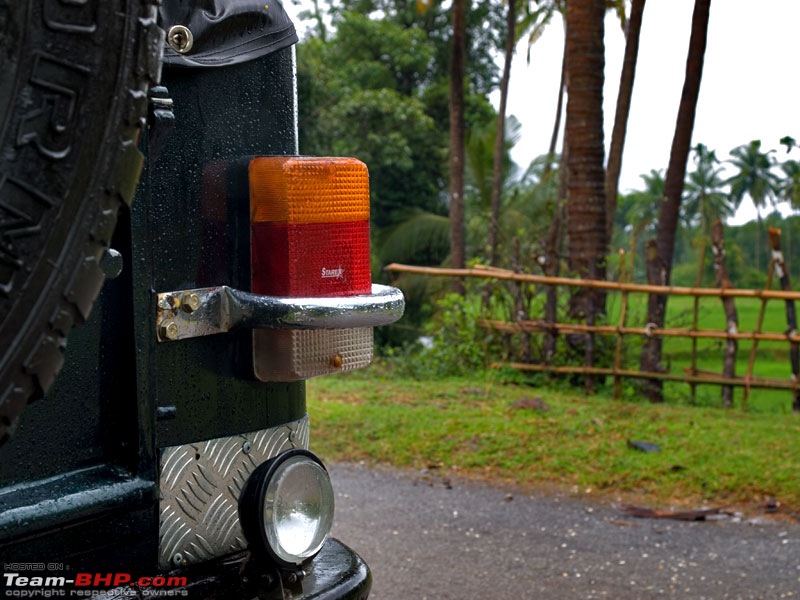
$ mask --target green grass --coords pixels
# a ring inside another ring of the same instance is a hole
[[[790,380],[791,368],[789,358],[789,346],[788,342],[759,341],[752,376]],[[791,391],[751,388],[747,406],[751,412],[788,413],[791,409],[793,395]],[[680,373],[691,367],[692,341],[687,338],[664,338],[664,362],[673,373]],[[697,339],[696,369],[721,374],[725,340]],[[693,297],[673,296],[668,301],[667,327],[691,328],[693,324]],[[719,298],[703,298],[699,300],[698,329],[725,330],[725,317]],[[738,298],[735,300],[741,333],[755,331],[762,302],[756,299]],[[784,301],[770,300],[767,305],[761,329],[762,332],[784,333],[787,329]],[[646,296],[641,294],[630,295],[627,323],[632,326],[642,326],[646,319]],[[701,385],[696,388],[695,404],[713,406],[719,404],[720,388],[714,385]],[[736,375],[743,376],[747,373],[752,342],[740,340],[738,344]],[[687,384],[666,383],[665,394],[668,400],[690,402],[690,389]],[[618,324],[620,298],[616,295],[609,297],[609,323]],[[628,344],[628,365],[634,368],[638,365],[638,344]],[[741,404],[744,388],[735,388],[735,403]]]
[[[736,410],[612,400],[606,397],[586,397],[577,392],[535,388],[522,384],[502,383],[491,374],[471,379],[428,381],[402,378],[378,366],[364,372],[316,379],[308,382],[308,407],[312,422],[311,447],[327,460],[383,463],[412,468],[432,467],[466,476],[506,481],[525,486],[554,485],[580,493],[625,495],[655,504],[716,505],[759,503],[766,496],[774,496],[790,511],[800,510],[800,485],[797,478],[800,461],[800,415],[754,414]],[[628,440],[653,442],[662,448],[659,453],[644,453],[628,447]],[[549,409],[514,408],[510,405],[524,398],[540,398]]]

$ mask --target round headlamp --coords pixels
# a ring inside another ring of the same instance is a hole
[[[330,477],[320,459],[307,450],[295,449],[284,452],[257,467],[250,476],[241,495],[239,511],[243,530],[253,551],[267,554],[281,565],[289,567],[297,566],[314,557],[322,547],[332,527],[334,507],[334,497]]]

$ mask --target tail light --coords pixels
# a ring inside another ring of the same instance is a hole
[[[291,297],[345,296],[371,293],[369,221],[369,180],[366,164],[351,158],[278,157],[257,157],[251,161],[249,169],[252,237],[252,291],[260,294]]]
[[[339,297],[367,294],[371,291],[369,222],[369,179],[366,164],[351,158],[282,157],[256,157],[249,166],[252,264],[252,291],[258,294],[296,298]],[[255,330],[253,337],[254,373],[261,381],[290,381],[364,367],[372,361],[373,341],[371,327],[339,330]]]

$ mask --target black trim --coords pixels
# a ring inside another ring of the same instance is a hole
[[[5,543],[31,537],[43,531],[106,516],[109,512],[135,510],[152,504],[155,498],[155,486],[152,482],[130,476],[113,467],[104,465],[59,475],[46,479],[5,488],[0,496],[0,538]]]
[[[290,569],[298,567],[312,559],[312,557],[298,563],[289,562],[278,555],[271,546],[266,535],[264,521],[263,508],[268,485],[279,469],[287,461],[298,456],[308,459],[317,464],[327,473],[327,469],[319,458],[308,450],[302,449],[293,449],[284,452],[260,465],[252,473],[246,483],[240,497],[239,506],[239,514],[243,532],[249,543],[249,550],[258,556],[266,556],[282,567]]]
[[[185,54],[180,54],[165,44],[163,63],[169,66],[190,67],[213,67],[226,66],[255,59],[277,51],[296,43],[298,39],[295,28],[279,0],[207,0],[201,3],[202,8],[198,8],[195,3],[188,3],[183,0],[165,0],[159,9],[160,23],[166,32],[174,25],[186,26],[192,34],[192,48]]]

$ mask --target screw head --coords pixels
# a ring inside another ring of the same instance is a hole
[[[112,248],[107,248],[101,260],[100,265],[106,279],[114,279],[120,275],[123,269],[123,258],[120,252]]]
[[[177,339],[179,333],[179,329],[178,324],[171,320],[167,320],[162,323],[160,327],[160,334],[162,338],[169,340],[173,340]]]
[[[250,442],[248,441],[244,441],[242,445],[242,451],[244,454],[248,454],[252,451],[252,446]]]
[[[167,31],[167,41],[171,48],[181,54],[189,53],[193,45],[193,36],[190,30],[186,27],[182,25],[174,25]]]
[[[181,305],[184,311],[188,313],[192,313],[200,308],[202,303],[200,298],[198,294],[191,292],[193,293],[188,293],[183,296],[182,299]]]

